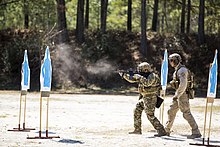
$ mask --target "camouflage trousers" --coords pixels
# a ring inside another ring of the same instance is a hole
[[[180,97],[178,98],[180,99],[173,99],[173,101],[168,111],[168,120],[166,124],[166,128],[165,126],[166,131],[170,131],[171,127],[172,128],[174,120],[176,116],[176,113],[178,112],[179,108],[180,110],[183,114],[184,119],[187,120],[187,121],[190,126],[192,130],[192,134],[200,134],[200,132],[198,128],[198,126],[192,114],[191,113],[190,109],[189,98],[188,98],[186,93],[185,93]]]
[[[146,96],[142,97],[143,98],[138,100],[140,101],[136,104],[136,106],[134,110],[134,126],[135,130],[141,130],[141,122],[142,124],[141,118],[143,110],[144,110],[146,114],[148,119],[153,126],[157,131],[162,130],[164,130],[164,128],[162,124],[160,122],[155,116],[154,114],[155,110],[155,106],[157,101],[157,99],[156,95],[150,95]]]

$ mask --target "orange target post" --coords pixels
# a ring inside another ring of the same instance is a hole
[[[35,130],[35,128],[27,128],[25,127],[26,115],[26,101],[27,91],[23,90],[21,90],[20,97],[19,113],[19,117],[18,128],[14,128],[7,131],[22,131],[27,132],[31,130]],[[23,123],[23,127],[21,127],[21,120],[22,106],[22,97],[24,97],[24,114]]]
[[[48,139],[57,138],[61,138],[58,136],[49,136],[48,133],[48,123],[49,107],[49,100],[50,92],[48,91],[41,91],[40,102],[40,121],[39,132],[39,136],[31,137],[27,137],[27,139]],[[42,101],[43,97],[46,97],[47,99],[47,103],[46,118],[46,136],[42,136]]]

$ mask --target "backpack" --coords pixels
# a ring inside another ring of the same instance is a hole
[[[186,92],[188,96],[189,99],[194,99],[195,94],[194,85],[194,76],[192,72],[187,68],[184,66],[180,66],[180,68],[179,67],[176,72],[176,76],[177,78],[177,73],[179,69],[182,67],[185,67],[188,71],[188,75],[187,80],[188,78],[187,82],[187,85]]]

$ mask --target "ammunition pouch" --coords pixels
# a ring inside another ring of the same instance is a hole
[[[187,88],[186,93],[187,94],[189,99],[194,99],[195,91],[193,88]]]
[[[163,102],[165,100],[158,95],[157,96],[156,108],[160,108],[160,107]]]

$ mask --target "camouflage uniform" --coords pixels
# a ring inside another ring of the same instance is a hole
[[[131,78],[132,77],[128,74],[124,74],[123,77],[126,80],[131,83],[138,83],[138,89],[140,94],[139,101],[136,105],[136,107],[134,110],[134,127],[136,132],[140,132],[139,134],[141,134],[141,116],[143,110],[144,110],[146,114],[148,119],[153,126],[158,132],[158,135],[154,135],[157,136],[163,136],[167,133],[166,132],[163,126],[155,116],[154,114],[155,110],[155,106],[157,101],[157,97],[156,94],[158,94],[160,86],[160,80],[157,74],[151,72],[148,77],[143,76],[138,74],[133,74],[135,75]]]
[[[175,83],[173,87],[171,84],[172,87],[176,89],[175,95],[173,97],[173,101],[168,111],[168,120],[165,128],[168,133],[170,133],[170,129],[172,128],[173,124],[177,111],[178,113],[179,108],[180,110],[183,114],[184,119],[186,119],[192,129],[192,135],[201,136],[198,126],[194,118],[191,113],[190,108],[189,99],[187,93],[186,95],[187,81],[188,73],[188,69],[180,63],[175,67],[175,71],[173,74],[173,79],[171,82],[171,83]]]

